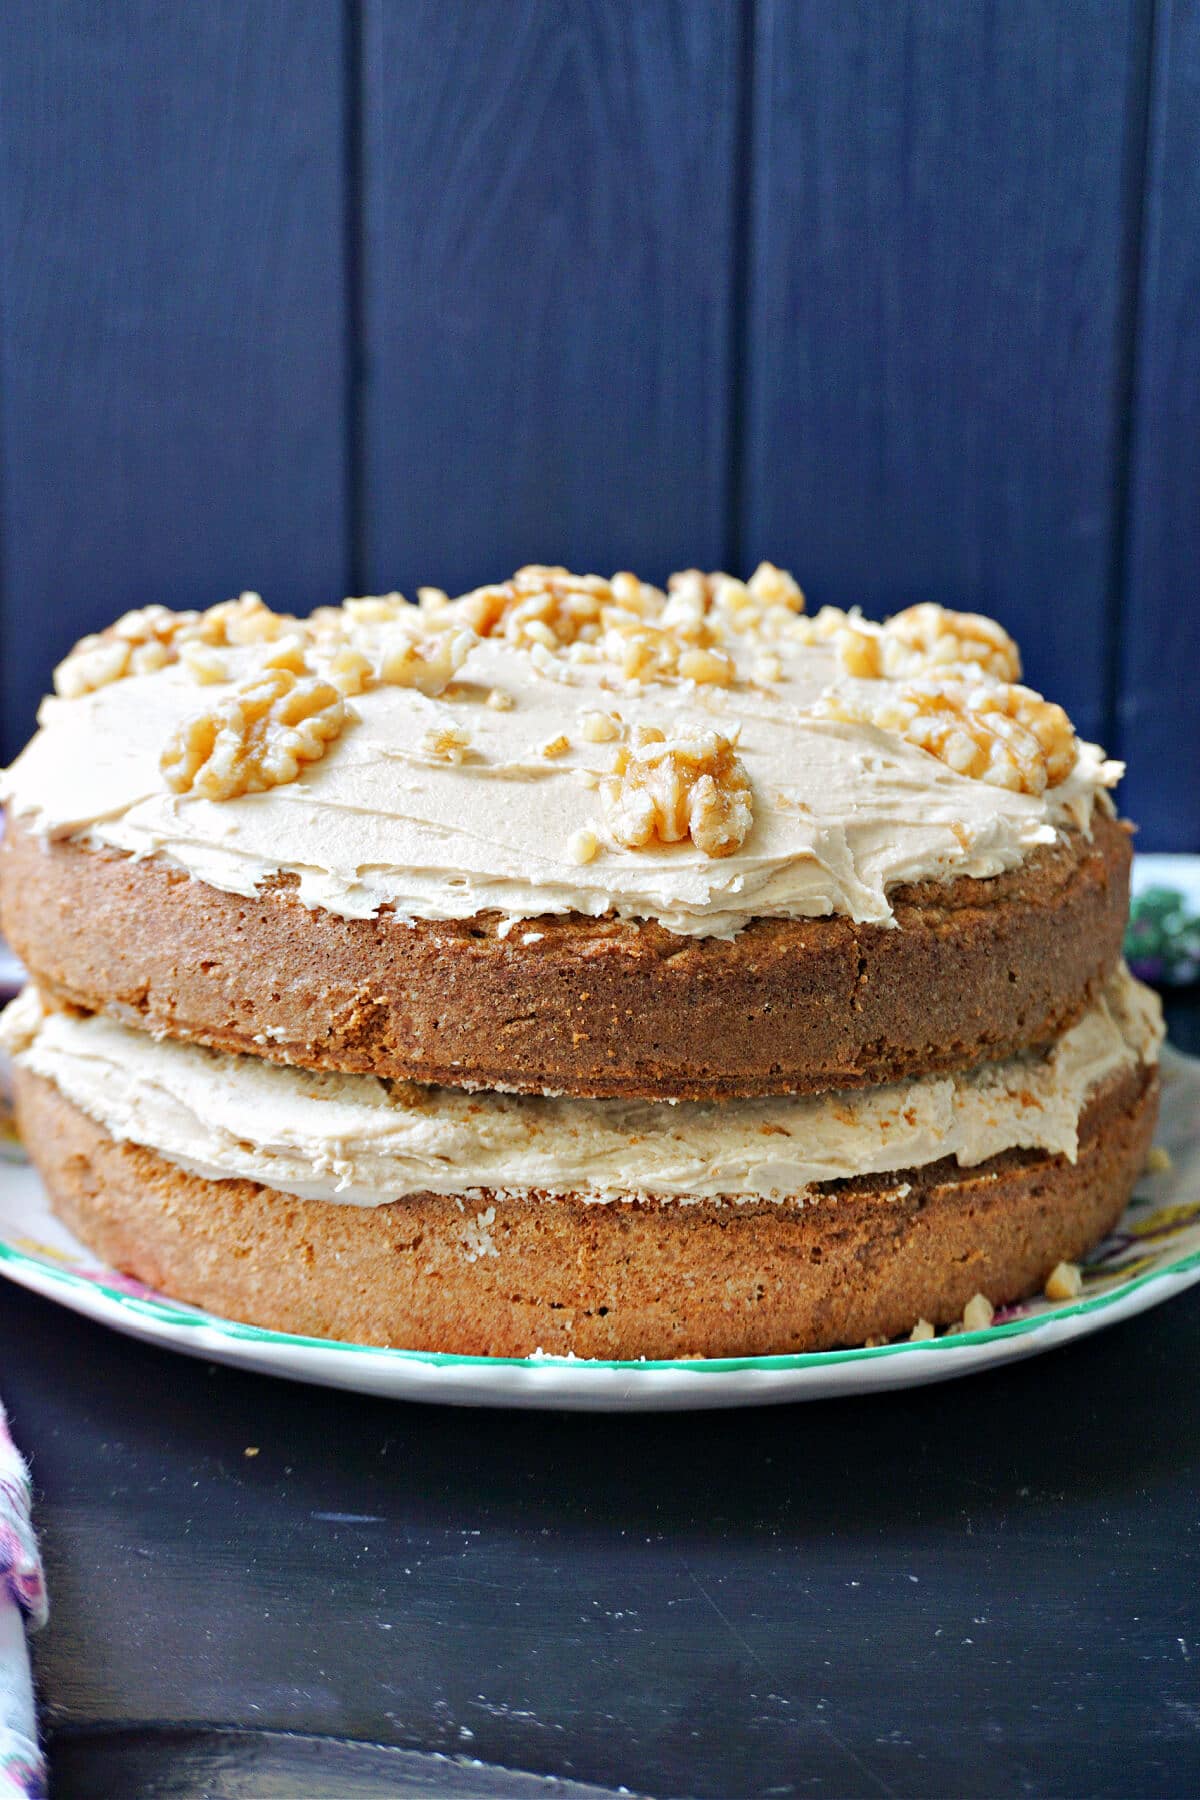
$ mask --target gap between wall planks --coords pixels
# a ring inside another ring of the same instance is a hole
[[[1122,794],[1124,805],[1141,826],[1139,841],[1145,848],[1200,848],[1200,6],[1192,0],[1159,0],[1136,369],[1128,576],[1122,615],[1122,674],[1117,749],[1130,763]]]
[[[471,586],[531,561],[663,577],[674,567],[723,562],[728,508],[731,307],[737,171],[739,0],[662,0],[613,6],[608,0],[516,0],[497,8],[465,0],[367,1],[364,12],[363,309],[369,348],[363,436],[364,567],[369,584]]]
[[[1088,0],[1076,7],[809,0],[512,1],[494,12],[463,0],[261,0],[255,8],[19,0],[8,12],[0,72],[3,590],[0,594],[0,755],[20,745],[52,662],[77,633],[150,598],[195,605],[255,584],[276,604],[303,607],[353,586],[467,585],[535,557],[662,576],[673,566],[777,556],[793,565],[811,596],[883,609],[924,596],[996,610],[1025,642],[1030,679],[1068,701],[1084,731],[1104,736],[1132,761],[1124,796],[1148,847],[1200,847],[1199,743],[1189,679],[1200,647],[1195,575],[1200,549],[1198,11],[1191,0]],[[1145,188],[1134,193],[1138,96],[1154,33]]]
[[[1125,109],[1138,48],[1130,0],[1096,0],[1066,9],[1023,0],[1004,5],[878,7],[873,1],[766,0],[759,6],[745,509],[749,560],[773,545],[805,571],[814,598],[882,610],[923,598],[973,606],[1001,617],[1025,647],[1029,677],[1067,704],[1083,733],[1097,736],[1105,726],[1105,618],[1118,428],[1113,409],[1119,359]]]

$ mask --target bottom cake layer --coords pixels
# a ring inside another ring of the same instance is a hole
[[[215,1180],[186,1172],[155,1151],[117,1140],[43,1076],[15,1069],[18,1126],[62,1220],[105,1261],[167,1294],[231,1318],[302,1335],[444,1352],[522,1356],[537,1352],[607,1358],[752,1355],[823,1349],[906,1334],[918,1318],[952,1324],[977,1292],[999,1305],[1036,1292],[1059,1260],[1076,1260],[1117,1221],[1147,1156],[1157,1113],[1157,1070],[1141,1063],[1095,1088],[1080,1119],[1078,1158],[1014,1149],[968,1169],[949,1158],[914,1169],[822,1184],[795,1201],[670,1203],[643,1199],[599,1206],[577,1197],[418,1194],[370,1208],[298,1198],[245,1179]]]

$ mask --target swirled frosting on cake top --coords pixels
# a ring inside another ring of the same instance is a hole
[[[919,606],[880,626],[828,608],[810,618],[792,578],[765,564],[748,583],[687,571],[662,592],[626,575],[607,580],[538,567],[457,600],[427,589],[416,607],[393,595],[321,609],[304,621],[273,614],[254,595],[193,615],[149,607],[75,648],[39,714],[40,730],[0,782],[10,812],[36,833],[167,860],[214,887],[249,897],[276,876],[295,876],[301,901],[347,917],[460,918],[495,912],[515,921],[553,913],[657,920],[677,934],[730,936],[752,918],[846,914],[858,922],[891,923],[890,893],[899,883],[997,875],[1069,829],[1085,830],[1122,768],[1076,736],[1062,711],[1020,685],[1017,648],[993,621]]]

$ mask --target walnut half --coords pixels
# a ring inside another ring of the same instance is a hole
[[[642,728],[632,746],[618,749],[610,775],[600,783],[601,804],[611,838],[626,848],[644,848],[652,842],[677,843],[689,837],[704,854],[720,858],[734,853],[745,841],[753,820],[751,784],[730,740],[713,731],[682,731],[670,740],[653,728]]]
[[[178,793],[191,791],[209,800],[224,800],[292,782],[304,764],[319,760],[349,718],[342,695],[328,682],[283,668],[271,668],[248,681],[209,710],[183,722],[169,739],[159,764],[169,787]]]
[[[814,709],[818,716],[863,723],[894,734],[934,756],[957,773],[1011,790],[1037,795],[1065,780],[1075,765],[1079,746],[1066,711],[1019,684],[924,681],[880,689],[878,696],[848,693],[835,688],[826,691]]]

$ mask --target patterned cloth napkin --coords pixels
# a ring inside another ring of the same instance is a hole
[[[12,1442],[3,1408],[0,1404],[0,1800],[42,1800],[47,1791],[45,1765],[37,1744],[33,1692],[25,1636],[25,1619],[35,1628],[46,1622],[47,1605],[40,1560],[31,1522],[31,1489],[27,1471]]]

